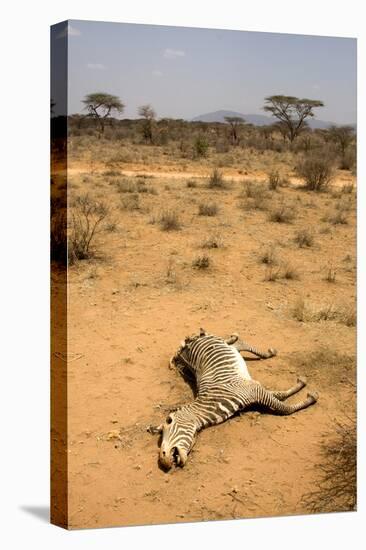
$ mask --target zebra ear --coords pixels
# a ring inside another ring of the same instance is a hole
[[[201,326],[200,331],[200,336],[206,336],[207,332],[206,334],[205,328],[204,330]]]

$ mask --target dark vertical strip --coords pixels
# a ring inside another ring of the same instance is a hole
[[[68,528],[68,456],[67,447],[68,443],[67,424],[67,268],[67,103],[68,81],[68,23],[64,22],[51,27],[51,118],[50,122],[51,138],[51,252],[51,373],[51,435],[51,496],[51,523]]]

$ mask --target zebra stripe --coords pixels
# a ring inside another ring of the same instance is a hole
[[[270,349],[266,352],[262,352],[239,340],[237,335],[233,335],[227,341],[217,336],[206,334],[202,329],[199,335],[186,338],[171,361],[171,365],[186,368],[195,376],[197,387],[197,395],[194,401],[169,414],[165,422],[160,428],[162,432],[162,441],[160,451],[160,462],[166,468],[171,468],[175,458],[177,463],[184,466],[188,454],[193,446],[197,432],[206,427],[222,423],[239,411],[255,403],[268,408],[277,414],[291,414],[316,402],[317,394],[309,394],[305,400],[293,405],[282,402],[288,397],[301,390],[306,384],[303,379],[299,379],[296,385],[284,392],[267,390],[258,382],[252,379],[247,369],[244,359],[239,352],[243,350],[252,352],[260,357],[267,358],[276,354],[275,350]]]

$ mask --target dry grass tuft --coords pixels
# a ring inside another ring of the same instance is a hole
[[[193,260],[192,265],[192,267],[196,269],[203,270],[208,269],[211,265],[211,261],[210,257],[206,255],[201,255],[203,256],[199,256]]]
[[[159,220],[160,227],[162,231],[175,231],[180,230],[182,226],[180,221],[178,212],[175,210],[166,210],[161,213]]]
[[[298,231],[295,235],[294,239],[295,243],[300,247],[298,248],[309,248],[313,246],[314,242],[314,238],[312,234],[309,230],[305,229]]]
[[[292,223],[295,217],[295,213],[294,208],[289,206],[284,203],[280,203],[280,204],[272,208],[269,213],[269,221],[280,223]]]
[[[120,206],[121,210],[132,211],[137,211],[141,208],[139,195],[137,193],[133,193],[121,198]]]
[[[212,249],[216,249],[221,248],[224,246],[222,237],[219,235],[212,235],[202,241],[201,245],[201,248]]]
[[[219,210],[217,204],[215,203],[202,203],[200,204],[199,205],[199,209],[198,214],[201,216],[207,216],[211,217],[216,216]]]
[[[272,242],[265,250],[260,252],[259,256],[259,260],[260,262],[269,266],[273,266],[278,264],[278,255],[274,244]]]
[[[301,322],[335,321],[350,327],[355,326],[356,322],[356,312],[354,307],[348,306],[342,306],[331,304],[326,304],[319,306],[315,306],[309,303],[302,297],[298,297],[291,309],[291,316],[296,320]]]
[[[208,188],[211,189],[226,189],[227,185],[224,179],[222,174],[219,170],[215,168],[212,173],[209,179],[208,184]]]

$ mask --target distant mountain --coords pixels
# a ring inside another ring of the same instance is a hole
[[[225,117],[240,117],[244,119],[247,123],[253,124],[257,126],[261,126],[273,124],[278,120],[273,117],[264,115],[254,114],[243,114],[238,112],[227,110],[217,110],[219,111],[212,112],[205,114],[200,115],[192,119],[192,121],[211,122],[225,122]],[[315,119],[308,119],[309,126],[314,129],[325,129],[334,123]]]

